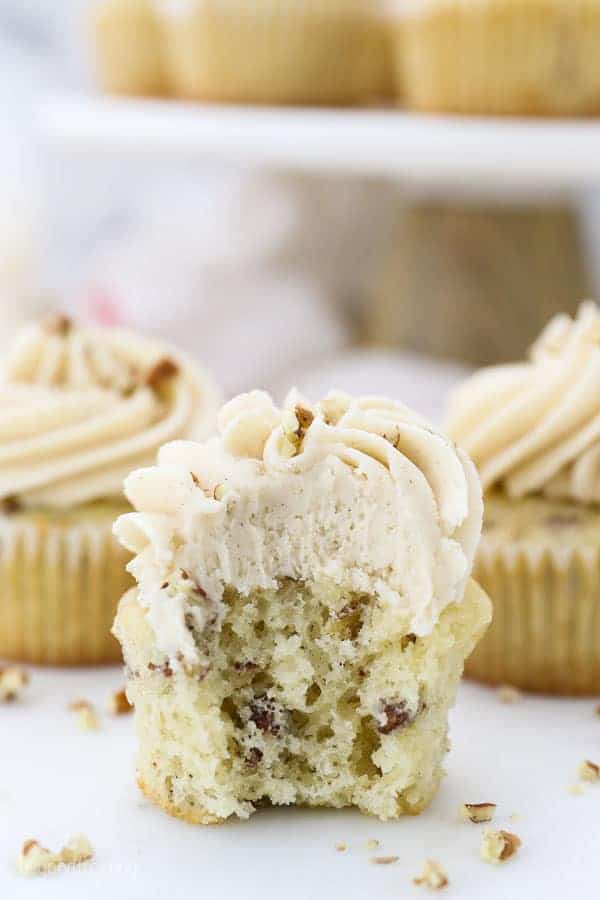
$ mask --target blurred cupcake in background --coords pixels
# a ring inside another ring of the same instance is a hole
[[[163,44],[159,20],[156,13],[154,0],[102,0],[95,3],[92,21],[92,29],[98,73],[102,87],[111,93],[137,95],[164,95],[168,90],[165,67],[163,61]]]
[[[174,94],[188,99],[273,104],[354,104],[390,95],[391,89],[391,64],[387,34],[377,0],[200,0],[155,0],[164,34],[168,78]]]
[[[418,110],[470,114],[578,116],[600,114],[600,63],[598,53],[600,38],[600,0],[435,0],[395,0],[394,45],[397,71],[403,82],[407,106]]]
[[[474,575],[491,598],[495,609],[492,625],[465,666],[467,674],[490,683],[508,683],[530,690],[564,694],[592,694],[600,692],[600,310],[593,302],[583,303],[575,320],[563,315],[552,320],[531,350],[528,362],[485,369],[468,380],[453,396],[447,425],[450,435],[471,455],[479,470],[486,495],[484,527]]]
[[[66,665],[102,663],[119,660],[121,653],[109,632],[119,598],[131,583],[124,569],[127,558],[112,536],[112,522],[128,507],[122,493],[122,481],[132,468],[152,462],[160,445],[175,438],[208,436],[212,429],[219,397],[210,379],[194,363],[169,346],[124,331],[79,328],[64,316],[54,315],[26,328],[16,336],[0,367],[0,499],[0,658]]]

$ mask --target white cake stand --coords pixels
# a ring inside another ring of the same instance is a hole
[[[51,145],[73,153],[97,150],[144,155],[218,159],[242,164],[315,173],[383,176],[465,194],[476,190],[505,195],[508,190],[528,193],[580,189],[600,182],[600,120],[563,121],[442,117],[412,114],[393,109],[353,110],[221,106],[102,97],[85,94],[54,96],[42,110],[42,134]]]

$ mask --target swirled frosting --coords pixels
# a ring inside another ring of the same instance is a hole
[[[313,406],[294,391],[279,410],[266,393],[256,391],[231,400],[219,413],[219,435],[205,443],[175,442],[161,448],[157,466],[134,472],[126,479],[125,493],[137,511],[120,517],[114,529],[124,546],[137,555],[129,567],[139,583],[139,599],[148,608],[159,646],[167,654],[194,658],[193,643],[185,624],[190,611],[198,617],[198,606],[187,603],[189,584],[217,607],[227,585],[245,595],[254,588],[273,588],[284,578],[314,582],[328,579],[349,590],[372,593],[397,608],[410,630],[421,635],[431,630],[445,606],[461,599],[481,530],[482,503],[479,479],[468,457],[404,406],[376,397],[355,398],[336,392]]]
[[[208,378],[190,361],[170,347],[125,331],[78,328],[63,316],[54,316],[25,328],[14,340],[0,369],[0,497],[16,497],[22,507],[60,508],[98,499],[121,497],[123,479],[131,469],[154,462],[158,448],[165,442],[177,438],[206,435],[216,424],[217,392]]]
[[[449,433],[470,455],[478,467],[484,489],[499,487],[512,497],[538,494],[585,503],[600,503],[600,310],[594,302],[586,302],[581,305],[575,319],[562,314],[551,321],[533,346],[527,363],[493,367],[479,372],[458,389],[451,401],[447,425]]]

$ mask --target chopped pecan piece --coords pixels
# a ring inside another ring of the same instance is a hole
[[[173,675],[173,671],[168,660],[166,660],[161,664],[156,664],[152,662],[148,662],[148,669],[153,672],[160,672],[163,676],[167,677],[171,677]]]
[[[594,783],[600,781],[600,766],[592,761],[586,759],[580,764],[578,772],[579,777],[582,781]]]
[[[278,736],[281,730],[281,726],[276,720],[276,709],[275,702],[266,695],[259,695],[250,706],[250,713],[249,720],[253,722],[259,730],[266,734],[274,736]]]
[[[93,849],[88,839],[83,835],[76,835],[67,842],[58,853],[54,853],[41,845],[37,840],[28,840],[24,842],[17,860],[17,869],[21,874],[29,876],[41,874],[51,871],[63,866],[75,866],[90,861],[94,855]]]
[[[115,715],[124,715],[132,712],[133,708],[128,699],[125,689],[121,689],[112,693],[109,704],[109,710]]]
[[[459,810],[459,814],[465,821],[469,821],[476,824],[490,822],[492,820],[496,810],[496,803],[466,803],[461,806]]]
[[[14,515],[22,509],[21,503],[17,495],[13,494],[4,496],[0,501],[0,511],[6,515]]]
[[[235,671],[239,672],[250,671],[255,670],[258,666],[254,661],[250,660],[246,660],[242,661],[236,660],[234,663],[234,667]]]
[[[481,858],[485,861],[494,864],[498,864],[507,860],[515,854],[520,847],[522,843],[520,839],[516,834],[503,830],[498,830],[486,829],[483,834],[480,850]]]
[[[448,878],[444,870],[440,864],[433,860],[428,860],[425,864],[422,875],[417,878],[412,879],[416,885],[423,886],[433,890],[439,890],[445,887],[449,884]]]
[[[498,687],[497,692],[498,699],[503,703],[510,704],[518,702],[521,698],[521,693],[518,688],[511,685],[502,685]]]
[[[93,705],[88,701],[82,699],[78,699],[69,703],[69,709],[77,713],[81,729],[87,731],[98,730],[99,724]]]
[[[263,758],[263,752],[257,747],[251,747],[247,755],[245,760],[247,764],[250,768],[256,768]]]
[[[415,711],[410,708],[405,700],[400,700],[391,702],[381,701],[381,717],[383,721],[380,720],[377,729],[381,734],[386,735],[391,733],[399,728],[405,727],[411,724],[423,707],[423,704]]]
[[[69,334],[73,326],[72,319],[61,313],[52,313],[45,318],[43,325],[44,330],[49,334],[53,334],[64,337]]]
[[[314,414],[309,410],[299,405],[296,405],[294,410],[298,424],[297,436],[302,439],[306,431],[310,426],[314,419]]]
[[[12,702],[18,699],[29,682],[29,676],[26,670],[19,667],[15,666],[0,667],[0,702]]]
[[[161,387],[163,383],[178,374],[179,369],[176,363],[168,357],[165,357],[156,362],[147,374],[145,379],[147,386],[155,390]]]

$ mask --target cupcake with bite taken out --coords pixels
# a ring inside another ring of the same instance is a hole
[[[136,510],[118,519],[115,534],[135,557],[129,567],[138,585],[122,599],[115,625],[127,666],[128,696],[134,704],[139,739],[138,778],[141,789],[169,813],[195,823],[210,824],[235,816],[246,819],[262,804],[353,807],[386,820],[422,811],[438,789],[447,747],[447,719],[465,659],[490,621],[489,600],[468,577],[481,527],[481,489],[469,458],[407,408],[386,399],[334,393],[314,405],[292,391],[281,409],[264,392],[256,391],[231,400],[219,413],[219,435],[206,442],[175,441],[161,449],[156,466],[135,471],[126,479],[126,495]]]
[[[129,557],[112,537],[112,521],[129,508],[122,492],[123,479],[131,469],[153,461],[161,444],[173,438],[207,434],[214,424],[217,396],[211,380],[191,361],[165,344],[124,331],[81,328],[58,314],[30,326],[17,335],[0,365],[0,584],[0,658],[66,665],[103,663],[120,659],[119,648],[109,632],[118,599],[131,582],[124,568]]]

